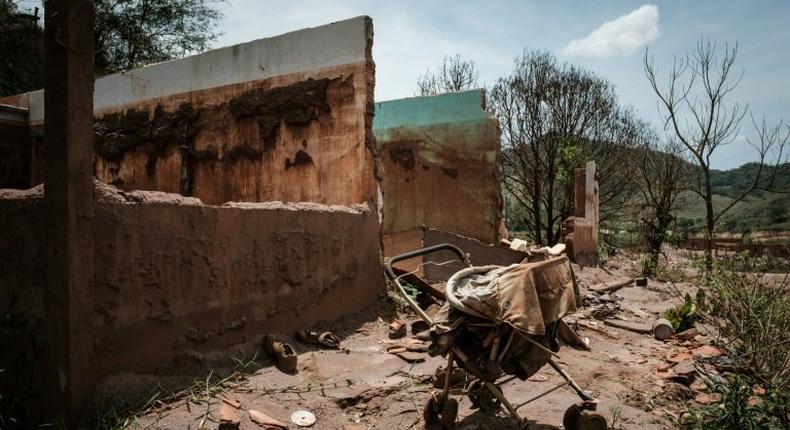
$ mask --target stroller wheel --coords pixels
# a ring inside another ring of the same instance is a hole
[[[582,413],[576,425],[576,430],[606,430],[608,426],[606,419],[602,415],[595,413]]]
[[[423,409],[423,418],[426,424],[426,428],[429,426],[438,424],[440,419],[439,412],[437,406],[437,402],[435,397],[431,396],[426,403]]]
[[[579,422],[582,412],[581,408],[576,404],[572,404],[566,411],[563,418],[563,426],[565,430],[577,430],[577,423]]]
[[[455,425],[455,421],[458,413],[458,401],[452,398],[442,399],[441,396],[431,396],[424,406],[423,413],[423,419],[425,420],[426,428],[435,429],[435,428],[448,429],[453,429]]]
[[[478,409],[486,415],[495,415],[500,409],[501,403],[479,380],[475,380],[469,385],[468,395],[473,407]]]
[[[455,423],[458,413],[458,401],[453,398],[448,398],[444,403],[440,419],[440,423],[444,429],[452,429],[455,427]]]

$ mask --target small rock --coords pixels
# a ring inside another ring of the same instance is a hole
[[[671,362],[672,363],[679,363],[684,361],[689,360],[693,357],[691,353],[685,352],[680,352],[672,354],[671,354],[667,357],[667,361]]]
[[[697,328],[693,327],[691,328],[686,330],[679,333],[675,334],[675,338],[681,341],[688,341],[694,339],[698,334],[699,336],[699,331]]]
[[[707,392],[708,388],[704,381],[700,379],[696,379],[689,387],[693,392],[698,393]]]
[[[717,402],[721,401],[721,395],[717,393],[699,393],[694,399],[694,401],[702,405],[706,405]]]
[[[664,390],[664,395],[666,399],[673,400],[684,401],[692,398],[692,394],[688,387],[684,385],[678,383],[670,382],[665,385]]]
[[[716,357],[721,355],[721,351],[714,347],[710,345],[705,345],[694,349],[690,351],[695,356],[699,356]]]

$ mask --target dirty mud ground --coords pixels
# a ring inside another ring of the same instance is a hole
[[[383,298],[379,305],[330,326],[341,338],[344,351],[320,350],[292,339],[299,353],[299,372],[293,375],[282,373],[263,357],[257,371],[224,384],[224,395],[240,402],[241,429],[261,428],[250,420],[246,410],[256,409],[288,423],[292,412],[302,409],[311,411],[317,418],[315,429],[343,429],[347,423],[361,423],[368,429],[424,429],[420,411],[433,388],[429,380],[436,368],[446,363],[442,357],[427,357],[423,363],[410,364],[386,352],[388,322],[396,316],[392,306]],[[677,416],[678,408],[662,398],[669,383],[656,372],[667,356],[681,347],[677,341],[660,342],[650,336],[604,325],[589,315],[591,307],[584,307],[566,319],[573,326],[575,321],[582,320],[597,329],[578,328],[581,337],[590,339],[591,352],[562,348],[559,361],[576,381],[600,400],[598,411],[611,420],[614,409],[619,410],[618,429],[673,429],[672,417]],[[196,429],[203,422],[204,428],[217,429],[220,398],[214,395],[208,404],[192,402],[187,398],[157,408],[138,418],[129,428],[174,429]],[[622,296],[615,318],[650,324],[665,309],[677,303],[670,285],[651,280],[647,287],[626,287],[616,293]],[[570,389],[562,388],[519,410],[530,422],[529,429],[562,429],[562,417],[567,407],[579,400]],[[519,403],[558,384],[562,379],[546,366],[527,381],[514,380],[503,386],[508,400]],[[612,261],[608,270],[574,267],[584,297],[589,286],[634,275],[634,263],[623,258]],[[503,412],[491,418],[471,409],[469,399],[460,402],[458,429],[516,429],[515,422]]]

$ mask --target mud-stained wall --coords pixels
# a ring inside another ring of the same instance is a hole
[[[373,32],[370,17],[361,17],[212,51],[199,55],[100,78],[95,84],[95,172],[98,179],[123,189],[157,190],[198,197],[207,204],[220,204],[229,201],[308,201],[334,205],[375,202],[378,195],[375,150],[372,136],[374,69],[371,52]],[[43,120],[43,91],[0,99],[0,103],[10,103],[30,109],[31,132],[41,128]],[[43,139],[33,138],[31,186],[43,180]]]
[[[383,232],[388,234],[410,230],[422,225],[478,239],[486,243],[498,243],[502,204],[498,172],[498,161],[500,148],[498,122],[485,113],[483,91],[473,90],[430,97],[420,97],[377,103],[374,129],[383,168],[382,190],[384,198]]]
[[[87,298],[92,314],[75,318],[86,323],[78,329],[81,337],[92,339],[91,364],[97,378],[117,371],[150,372],[167,365],[179,350],[225,348],[259,334],[283,332],[309,327],[318,320],[330,321],[371,304],[383,286],[381,267],[378,214],[367,205],[332,206],[309,203],[249,203],[210,207],[179,196],[136,192],[124,194],[105,191],[95,207],[95,281]],[[0,304],[5,309],[15,296],[17,309],[39,318],[43,316],[41,274],[44,263],[37,243],[41,243],[43,196],[40,188],[22,198],[3,191],[0,196]]]

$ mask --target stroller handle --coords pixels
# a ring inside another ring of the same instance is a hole
[[[456,254],[459,259],[467,265],[472,266],[468,258],[461,249],[454,245],[446,243],[436,245],[412,251],[392,257],[386,260],[385,264],[387,276],[393,281],[403,297],[416,313],[425,321],[429,324],[433,324],[431,319],[407,293],[399,281],[393,269],[393,264],[404,260],[442,250],[449,250]]]
[[[415,257],[435,252],[446,249],[452,251],[458,256],[459,260],[463,261],[466,265],[471,266],[471,263],[465,253],[461,249],[454,245],[447,243],[440,244],[427,247],[394,256],[386,260],[385,265],[388,274],[393,281],[397,278],[392,268],[395,263]]]

